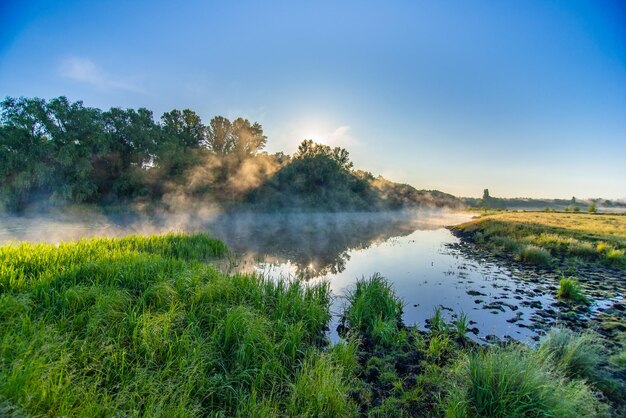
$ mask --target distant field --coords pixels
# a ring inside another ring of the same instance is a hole
[[[502,212],[484,216],[467,223],[456,226],[453,230],[478,243],[486,245],[496,252],[501,251],[512,254],[520,261],[543,265],[554,265],[554,257],[577,263],[600,262],[620,268],[626,268],[626,215],[541,212]]]
[[[626,215],[609,214],[560,213],[550,212],[504,212],[481,218],[481,221],[485,219],[490,219],[507,222],[511,222],[564,229],[589,234],[626,238]]]

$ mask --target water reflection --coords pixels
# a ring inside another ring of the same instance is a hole
[[[246,272],[257,271],[260,265],[267,267],[284,264],[289,265],[289,275],[302,279],[309,279],[330,275],[336,275],[345,271],[353,251],[366,249],[373,245],[385,242],[392,238],[406,236],[417,230],[434,230],[445,224],[456,223],[468,216],[456,214],[443,214],[439,212],[387,212],[383,213],[297,214],[267,215],[223,215],[207,226],[210,232],[224,240],[237,255],[238,269]]]

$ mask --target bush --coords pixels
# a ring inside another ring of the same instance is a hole
[[[581,381],[567,381],[557,372],[538,360],[529,349],[518,347],[511,347],[503,349],[494,348],[471,355],[458,370],[458,381],[447,401],[446,408],[446,416],[451,417],[559,417],[582,416],[587,417],[604,416],[606,409],[593,395],[589,388]]]
[[[579,284],[575,279],[571,278],[567,278],[563,277],[560,281],[559,288],[557,292],[557,297],[561,299],[572,301],[578,303],[582,303],[586,304],[590,302],[588,298],[582,293],[582,290]]]

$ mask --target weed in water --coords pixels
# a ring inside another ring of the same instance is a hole
[[[582,293],[582,290],[578,282],[573,278],[568,278],[562,277],[559,283],[559,288],[557,292],[557,297],[561,299],[568,300],[573,302],[586,304],[589,303],[589,299]]]

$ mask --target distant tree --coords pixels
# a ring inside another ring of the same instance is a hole
[[[164,132],[168,140],[174,140],[178,141],[187,147],[199,147],[206,143],[205,128],[198,114],[188,109],[182,110],[173,109],[172,111],[164,113],[161,118]]]
[[[489,200],[491,197],[488,189],[484,189],[483,194],[483,195],[482,199],[485,200]]]
[[[576,198],[573,196],[571,199],[571,204],[576,204]]]
[[[353,164],[349,159],[349,152],[343,148],[339,147],[332,148],[327,145],[316,143],[312,140],[306,139],[300,143],[298,150],[294,155],[294,159],[299,159],[312,158],[320,156],[326,157],[336,162],[344,170],[349,171],[353,168]]]
[[[593,200],[592,203],[589,205],[588,210],[589,213],[597,213],[597,209],[596,204]]]
[[[227,118],[220,116],[215,116],[210,122],[207,133],[207,148],[219,155],[224,155],[229,153],[233,148],[232,123]]]
[[[574,206],[572,210],[574,211],[572,212],[580,212],[580,207],[578,206]]]
[[[267,139],[260,124],[256,122],[252,124],[246,119],[242,118],[237,118],[232,124],[232,133],[233,153],[241,159],[254,155],[265,146]]]

